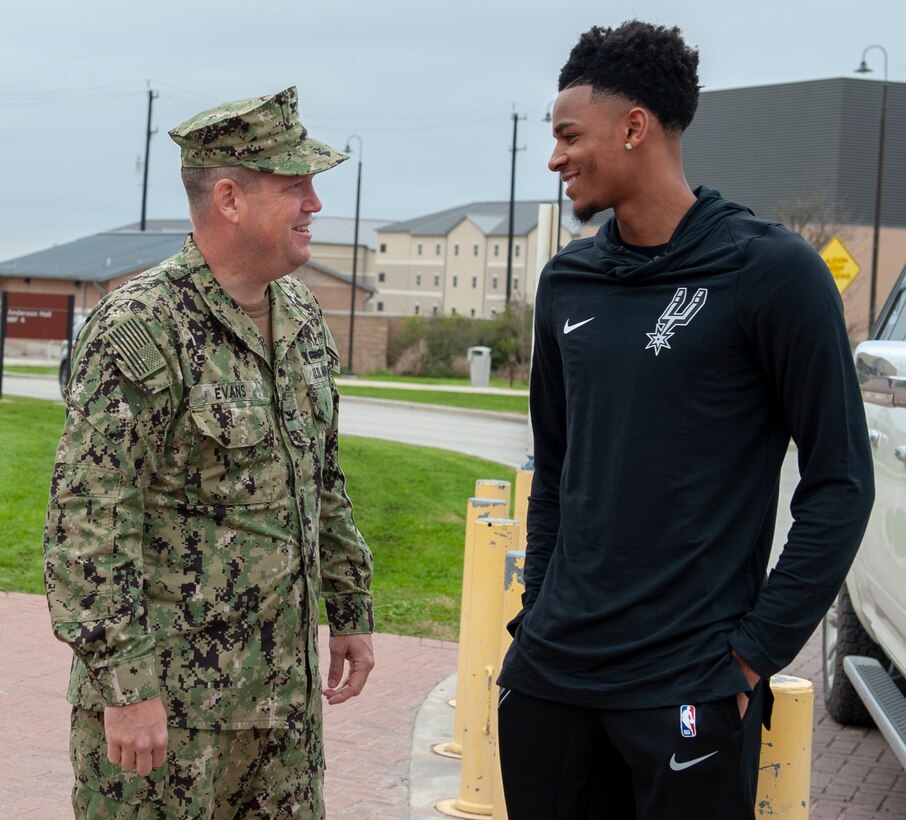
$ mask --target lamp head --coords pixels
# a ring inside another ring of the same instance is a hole
[[[857,70],[856,68],[854,73],[861,73],[859,74],[871,73],[873,70],[868,66],[866,61],[863,59],[860,64]]]

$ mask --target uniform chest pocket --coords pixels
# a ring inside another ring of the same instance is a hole
[[[296,379],[292,381],[284,395],[283,410],[285,425],[295,443],[300,446],[306,446],[311,439],[323,439],[327,429],[333,421],[334,408],[328,361],[313,364],[303,365]]]
[[[195,431],[193,452],[187,470],[186,490],[190,500],[205,504],[236,506],[271,502],[287,492],[285,470],[278,455],[269,405],[241,401],[208,404],[192,407],[191,416]]]

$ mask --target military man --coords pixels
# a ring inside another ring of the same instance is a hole
[[[317,641],[318,595],[324,596],[330,629],[330,670],[323,694],[332,705],[359,694],[373,665],[370,551],[356,528],[338,459],[337,393],[332,376],[340,368],[336,348],[314,296],[291,272],[309,259],[312,215],[322,209],[312,179],[348,157],[309,136],[299,119],[295,87],[272,95],[228,103],[198,114],[169,133],[181,147],[182,168],[194,229],[179,253],[130,281],[101,301],[80,335],[67,394],[67,418],[54,469],[45,535],[45,577],[53,629],[75,652],[69,690],[72,715],[71,756],[76,778],[72,801],[78,817],[323,817],[323,751]]]

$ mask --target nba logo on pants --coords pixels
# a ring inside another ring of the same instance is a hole
[[[680,713],[681,733],[683,737],[691,738],[696,736],[696,713],[695,706],[691,705],[683,705],[680,709]]]

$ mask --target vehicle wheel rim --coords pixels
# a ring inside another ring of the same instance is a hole
[[[823,638],[823,646],[825,681],[826,687],[828,691],[832,689],[835,683],[839,630],[838,625],[837,600],[836,599],[829,609],[824,619]]]

